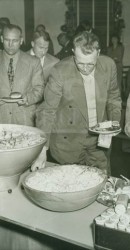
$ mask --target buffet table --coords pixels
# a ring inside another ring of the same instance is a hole
[[[24,192],[21,188],[21,181],[28,172],[28,171],[21,176],[19,184],[17,188],[13,189],[12,193],[5,192],[1,192],[0,195],[0,248],[3,250],[44,250],[63,249],[63,247],[59,248],[54,246],[59,242],[64,241],[64,244],[73,244],[73,248],[69,248],[72,249],[78,249],[74,247],[82,247],[86,249],[94,249],[93,232],[92,224],[95,217],[105,210],[106,207],[96,202],[85,208],[74,212],[69,212],[65,213],[55,212],[49,211],[39,207],[32,203],[26,196]],[[49,165],[53,163],[46,163]],[[64,249],[69,249],[67,247]]]

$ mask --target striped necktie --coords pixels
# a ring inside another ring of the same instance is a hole
[[[10,85],[11,91],[12,92],[14,80],[14,73],[13,62],[13,58],[10,58],[10,60],[8,68],[8,77]]]

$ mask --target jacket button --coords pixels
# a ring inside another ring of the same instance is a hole
[[[10,116],[12,113],[13,112],[10,112]]]
[[[70,106],[69,104],[69,108],[72,108],[71,104]]]
[[[70,124],[73,124],[72,120],[71,122],[70,120]]]
[[[67,139],[66,135],[65,137],[64,135],[64,139]]]

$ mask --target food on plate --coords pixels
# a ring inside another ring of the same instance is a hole
[[[13,129],[11,130],[2,129],[0,132],[0,151],[12,149],[17,149],[24,148],[35,145],[38,143],[41,143],[43,140],[42,136],[39,134],[35,132],[26,131],[18,130],[13,131]]]
[[[106,206],[116,205],[115,204],[116,202],[118,197],[120,194],[127,195],[129,198],[130,200],[130,181],[128,182],[119,178],[113,177],[109,177],[105,184],[104,188],[97,198],[97,201],[101,203]]]
[[[108,131],[119,130],[120,129],[120,125],[118,121],[103,121],[105,122],[97,123],[97,125],[93,127],[91,127],[92,130],[99,131]]]
[[[27,186],[28,186],[33,189],[40,191],[49,192],[75,192],[89,189],[94,187],[100,184],[104,181],[105,176],[102,171],[96,168],[86,166],[82,166],[73,164],[74,165],[66,165],[49,167],[45,168],[34,173],[28,176],[25,182]]]
[[[22,96],[20,92],[12,92],[10,95],[11,98],[14,99],[22,98]]]

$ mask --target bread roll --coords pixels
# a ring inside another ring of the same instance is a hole
[[[20,92],[12,92],[10,95],[10,97],[14,99],[21,98],[22,96]]]

